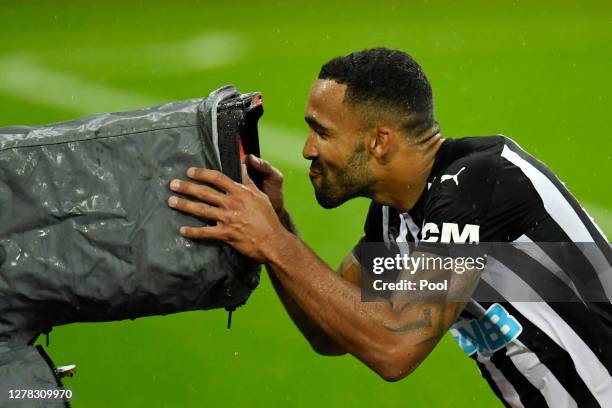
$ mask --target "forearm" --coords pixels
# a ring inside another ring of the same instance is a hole
[[[283,243],[269,263],[273,272],[289,295],[303,311],[337,343],[342,347],[379,373],[386,370],[385,364],[390,361],[397,360],[397,354],[399,336],[403,337],[402,341],[406,340],[406,336],[413,336],[415,333],[402,333],[394,332],[385,328],[400,327],[389,303],[373,302],[361,303],[360,288],[337,275],[302,242],[290,237],[285,237],[279,241]],[[413,340],[418,344],[418,339]]]
[[[276,292],[292,320],[316,352],[325,355],[341,355],[347,352],[332,339],[305,313],[291,296],[287,292],[275,274],[270,271],[270,266],[268,266],[269,275],[273,286]],[[278,215],[283,226],[290,232],[299,237],[297,229],[289,213],[284,208]]]

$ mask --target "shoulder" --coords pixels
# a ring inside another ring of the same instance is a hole
[[[483,137],[472,137],[456,140],[453,155],[437,171],[438,180],[430,186],[432,196],[448,197],[457,200],[456,204],[466,203],[472,205],[477,201],[481,202],[486,199],[497,201],[504,200],[510,200],[514,202],[522,202],[527,201],[535,205],[538,197],[529,178],[525,173],[525,167],[529,163],[543,171],[552,174],[548,168],[532,156],[527,153],[512,139],[503,135]]]
[[[473,137],[468,137],[460,139],[453,139],[444,153],[445,157],[437,167],[429,189],[429,194],[432,198],[439,197],[447,197],[453,199],[460,200],[459,204],[464,201],[468,203],[489,198],[496,184],[497,176],[502,164],[501,153],[506,143],[506,136]]]
[[[446,222],[476,225],[482,227],[481,236],[489,240],[497,240],[511,235],[512,230],[523,228],[534,220],[540,218],[542,205],[538,195],[525,177],[520,168],[506,159],[507,153],[520,148],[513,140],[505,136],[500,136],[467,138],[454,141],[451,152],[447,156],[447,160],[436,170],[436,180],[432,182],[428,194],[424,217],[427,222],[439,224]]]

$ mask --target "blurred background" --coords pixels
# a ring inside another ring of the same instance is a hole
[[[326,212],[316,204],[301,151],[307,129],[302,117],[307,93],[322,64],[333,57],[379,44],[408,51],[423,66],[433,85],[437,116],[446,137],[504,133],[551,167],[608,234],[612,234],[610,105],[612,61],[612,4],[605,2],[524,1],[500,2],[413,1],[339,2],[312,0],[307,2],[165,1],[4,1],[0,9],[0,126],[44,124],[105,111],[125,110],[204,95],[225,84],[234,84],[243,92],[260,90],[264,97],[265,114],[259,125],[262,153],[286,174],[287,203],[304,238],[334,269],[360,236],[368,202],[360,199]],[[474,365],[448,335],[416,372],[399,383],[385,383],[353,357],[322,357],[315,354],[290,321],[265,275],[247,305],[235,313],[231,330],[226,330],[226,311],[195,312],[103,324],[75,324],[53,329],[47,350],[57,365],[77,363],[77,376],[64,382],[74,392],[73,407],[110,407],[282,406],[501,407]]]

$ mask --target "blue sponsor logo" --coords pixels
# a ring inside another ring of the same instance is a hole
[[[451,326],[450,330],[455,340],[466,354],[470,355],[476,352],[481,353],[491,353],[500,349],[517,338],[521,333],[523,329],[519,322],[507,312],[505,308],[499,304],[495,303],[489,307],[484,316],[479,319],[466,319],[460,318]]]

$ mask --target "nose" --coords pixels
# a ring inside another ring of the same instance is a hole
[[[314,131],[310,130],[307,137],[306,141],[304,145],[302,153],[304,158],[308,160],[314,160],[319,156],[318,151],[318,141]]]

